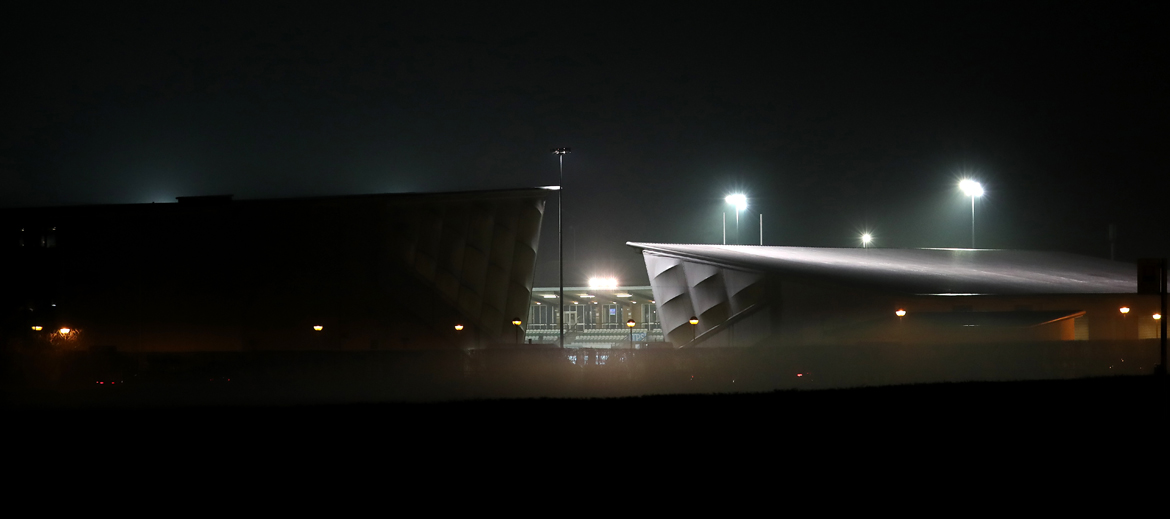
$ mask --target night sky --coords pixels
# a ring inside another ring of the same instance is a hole
[[[558,184],[554,147],[572,146],[565,161],[566,283],[579,284],[592,275],[616,275],[625,283],[645,284],[643,263],[625,241],[719,243],[723,195],[740,190],[750,197],[740,228],[743,242],[756,243],[761,211],[768,245],[855,246],[861,230],[871,230],[882,247],[964,247],[970,244],[970,204],[956,188],[959,178],[977,178],[988,191],[976,207],[977,246],[1062,251],[1109,257],[1108,224],[1118,225],[1117,259],[1170,255],[1166,195],[1170,191],[1165,8],[1156,2],[1130,4],[930,2],[883,5],[818,2],[763,10],[718,3],[640,9],[623,4],[412,8],[362,5],[350,8],[288,3],[243,8],[237,3],[200,2],[187,9],[149,5],[79,9],[73,4],[3,7],[0,125],[0,207],[174,201],[175,196],[231,193],[241,198],[510,188]],[[546,216],[536,284],[556,284],[556,198]],[[735,240],[734,213],[729,213],[729,243]]]

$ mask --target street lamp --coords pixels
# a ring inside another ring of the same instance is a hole
[[[519,335],[520,331],[520,327],[522,323],[519,318],[513,318],[512,323],[516,328],[515,337],[516,335],[516,343],[520,345],[520,339]]]
[[[900,318],[905,316],[907,312],[903,309],[899,309],[894,313]]]
[[[566,147],[552,149],[551,151],[558,156],[559,166],[559,187],[557,191],[558,197],[558,225],[559,289],[558,307],[559,309],[559,346],[564,349],[564,271],[563,248],[562,218],[563,210],[563,159],[564,155],[571,153],[571,148]]]
[[[460,324],[456,324],[453,328],[457,331],[461,331],[464,329],[464,325]]]
[[[863,248],[867,248],[870,243],[872,242],[873,238],[870,233],[863,233],[860,238]]]
[[[700,320],[696,316],[692,316],[688,321],[692,326],[692,343],[696,338],[696,326]]]
[[[985,193],[980,183],[969,179],[965,179],[960,182],[959,186],[966,196],[971,197],[971,212],[972,216],[971,223],[971,237],[972,243],[971,248],[975,249],[975,199]]]
[[[629,330],[629,337],[631,349],[634,349],[632,334],[632,331],[636,324],[635,319],[629,319],[626,323]]]
[[[739,231],[739,215],[741,211],[746,210],[747,206],[747,199],[745,195],[741,194],[734,194],[725,196],[725,202],[736,207],[736,228],[737,234],[736,239],[738,245],[740,240]],[[724,239],[724,245],[726,245],[726,223],[725,212],[724,215],[723,231]]]

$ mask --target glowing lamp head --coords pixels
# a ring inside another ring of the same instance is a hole
[[[1119,309],[1122,314],[1127,314],[1130,312],[1130,308],[1125,306],[1124,306]]]
[[[977,197],[984,195],[984,191],[980,183],[969,179],[965,179],[960,182],[959,186],[966,196]]]
[[[62,335],[67,335],[71,333],[73,331],[69,328],[67,327],[63,327],[58,330],[58,332]]]
[[[871,234],[869,233],[865,233],[861,235],[861,241],[863,245],[868,245],[872,242],[873,238]]]
[[[39,325],[35,325],[30,328],[34,331],[40,331],[44,328],[43,327]]]
[[[692,316],[689,320],[688,322],[693,325],[697,325],[699,321],[698,317]]]
[[[461,331],[464,329],[464,325],[460,324],[456,324],[453,328],[457,331]]]
[[[737,211],[744,211],[747,207],[747,199],[745,195],[741,194],[734,194],[725,196],[725,202],[731,205],[735,206]]]
[[[632,328],[636,325],[636,322],[632,319],[631,319],[626,322],[626,326]]]
[[[907,312],[903,309],[899,309],[894,313],[899,317],[903,317],[905,316]]]
[[[514,318],[511,322],[512,322],[512,324],[516,326],[520,326],[522,323],[522,321],[518,318]]]
[[[1163,316],[1159,313],[1155,313],[1152,317],[1156,320],[1160,320],[1162,317]]]
[[[314,325],[313,328],[313,330],[318,331],[318,332],[323,330],[323,326],[321,325]]]

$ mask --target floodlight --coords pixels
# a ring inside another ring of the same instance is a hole
[[[734,194],[725,196],[725,202],[736,207],[737,211],[741,211],[746,210],[747,206],[747,199],[745,195],[741,194]]]
[[[980,183],[976,181],[968,179],[964,179],[959,183],[959,187],[964,193],[964,194],[971,197],[971,238],[972,244],[971,248],[975,249],[975,198],[982,196],[984,191]]]
[[[984,190],[979,182],[968,179],[963,179],[959,185],[960,189],[968,196],[976,197],[984,195]]]
[[[617,288],[618,282],[616,278],[610,277],[606,278],[598,277],[589,278],[589,284],[590,288]]]

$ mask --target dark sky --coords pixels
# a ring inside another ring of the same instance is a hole
[[[961,247],[970,244],[970,205],[955,187],[962,176],[979,179],[988,191],[976,208],[977,246],[1065,251],[1108,257],[1107,225],[1118,225],[1118,259],[1170,254],[1165,197],[1170,190],[1165,27],[1167,11],[1160,3],[972,2],[825,3],[760,9],[719,3],[641,9],[621,4],[468,8],[455,5],[418,9],[367,4],[350,7],[287,3],[258,7],[203,1],[187,9],[147,4],[79,10],[73,4],[3,7],[0,149],[0,206],[173,201],[175,196],[231,193],[241,198],[518,187],[557,184],[556,146],[574,147],[565,164],[568,283],[601,273],[644,284],[646,273],[625,241],[718,243],[724,194],[740,189],[751,198],[741,226],[744,241],[757,241],[759,213],[764,213],[766,245],[853,246],[861,229],[873,230],[879,247]],[[549,204],[537,283],[555,284],[555,204]]]

